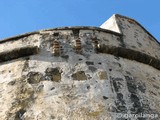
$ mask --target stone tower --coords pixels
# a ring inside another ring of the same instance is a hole
[[[114,15],[99,28],[97,27],[66,27],[37,31],[17,36],[0,41],[0,120],[153,120],[160,120],[160,43],[144,28],[137,22],[134,20],[117,14]]]

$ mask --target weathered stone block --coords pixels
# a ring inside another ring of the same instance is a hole
[[[45,76],[46,79],[49,80],[57,82],[61,81],[61,76],[62,70],[61,72],[60,68],[47,68],[45,72],[46,73]]]
[[[30,74],[29,72],[27,76],[28,76],[27,82],[28,80],[28,83],[33,84],[39,83],[42,77],[42,74],[37,72],[30,72]]]
[[[84,71],[79,71],[73,74],[72,75],[73,80],[87,80],[87,77]]]
[[[106,80],[107,78],[107,72],[105,71],[99,71],[98,74],[100,80]]]

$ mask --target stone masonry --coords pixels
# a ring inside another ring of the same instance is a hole
[[[130,18],[116,14],[114,15],[99,27],[64,27],[37,31],[13,37],[0,41],[0,120],[160,120],[160,43],[144,28],[137,22]]]

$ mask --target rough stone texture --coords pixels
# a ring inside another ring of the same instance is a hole
[[[87,80],[87,76],[86,76],[84,71],[79,71],[73,74],[72,75],[73,80]]]
[[[107,75],[106,71],[101,71],[97,74],[99,75],[99,79],[102,80],[103,80],[107,79]]]
[[[137,51],[139,51],[146,54],[154,57],[160,59],[160,49],[158,41],[156,41],[154,37],[148,33],[148,31],[143,28],[139,23],[132,19],[119,15],[113,15],[110,19],[103,24],[102,23],[101,28],[109,29],[114,30],[118,27],[119,31],[116,31],[123,34],[122,41],[123,47]],[[112,25],[107,25],[110,23]],[[113,21],[115,22],[110,22]]]
[[[160,59],[160,45],[146,30],[135,21],[126,17],[118,15],[116,15],[108,20],[110,21],[101,26],[105,28],[108,23],[111,30],[107,30],[94,27],[75,27],[57,28],[48,30],[44,30],[26,34],[0,41],[0,54],[4,59],[0,61],[0,119],[3,120],[149,120],[153,119],[149,117],[143,118],[133,118],[117,117],[121,114],[154,114],[159,116],[153,120],[159,120],[160,114],[160,67],[158,67]],[[77,52],[75,48],[77,46],[81,46],[78,48],[81,52]],[[54,54],[56,48],[59,54]],[[7,55],[12,53],[12,57],[7,57]],[[80,43],[75,43],[78,38]]]

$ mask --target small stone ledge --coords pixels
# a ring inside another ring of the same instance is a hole
[[[6,42],[15,41],[25,37],[29,37],[31,35],[39,34],[39,31],[34,31],[36,32],[30,32],[22,34],[8,38],[7,38],[0,40],[0,44],[2,44]]]
[[[0,55],[0,62],[3,62],[15,59],[22,57],[24,57],[32,55],[39,53],[37,52],[39,51],[37,46],[25,46],[27,47],[17,48],[16,49],[9,51],[1,52]]]
[[[153,57],[144,53],[142,53],[138,51],[133,50],[121,47],[112,46],[108,46],[103,44],[98,51],[100,53],[105,53],[114,55],[120,57],[128,59],[137,61],[151,66],[159,70],[160,70],[160,60]]]

